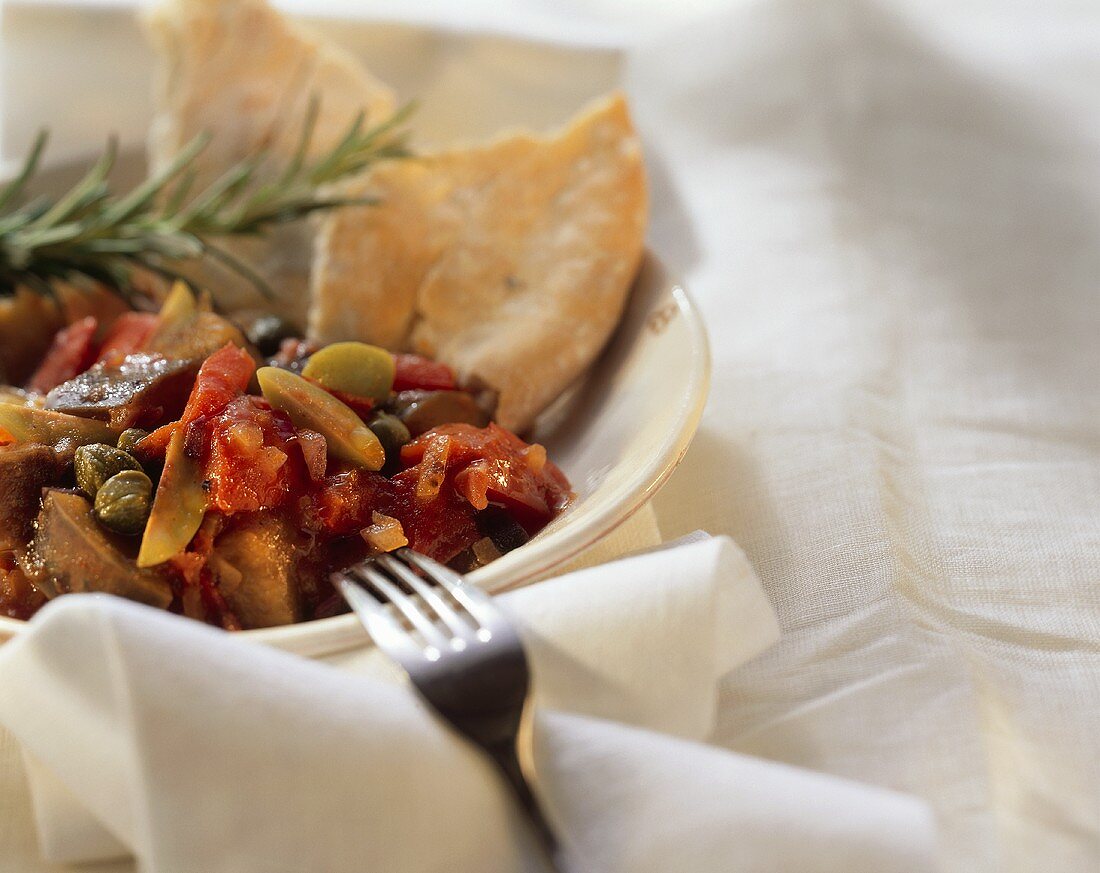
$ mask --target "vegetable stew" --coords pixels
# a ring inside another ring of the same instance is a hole
[[[0,390],[0,614],[26,620],[50,598],[81,590],[112,593],[229,629],[261,628],[331,616],[344,608],[328,582],[330,573],[364,557],[406,545],[467,572],[526,542],[566,506],[572,496],[568,481],[539,445],[529,444],[492,421],[495,397],[483,389],[467,390],[442,363],[351,341],[323,347],[298,339],[268,314],[238,325],[217,314],[180,282],[167,297],[158,315],[137,312],[85,318],[61,329],[23,387]]]

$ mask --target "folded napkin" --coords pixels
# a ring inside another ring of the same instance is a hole
[[[78,595],[61,598],[40,613],[27,634],[0,649],[0,721],[24,746],[43,850],[52,860],[87,860],[132,852],[146,871],[475,871],[540,870],[542,865],[502,782],[480,754],[436,720],[380,653],[368,647],[325,664],[307,661],[177,617],[108,597]],[[570,853],[572,869],[588,871],[916,870],[928,867],[932,829],[924,806],[899,795],[701,745],[713,727],[718,678],[770,645],[778,637],[774,616],[743,554],[727,538],[707,539],[566,576],[501,596],[530,649],[537,691],[536,750],[541,793]]]

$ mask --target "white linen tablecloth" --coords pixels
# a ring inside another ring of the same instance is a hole
[[[740,8],[662,43],[661,60],[632,68],[643,128],[657,131],[658,152],[693,226],[690,235],[672,218],[657,222],[655,247],[678,258],[690,285],[700,294],[718,340],[712,402],[697,446],[656,505],[664,534],[699,525],[730,534],[746,549],[773,598],[785,633],[778,647],[728,681],[721,738],[732,748],[916,792],[937,809],[947,871],[1088,871],[1100,868],[1100,394],[1100,10],[1083,3],[860,2],[763,2]]]
[[[329,34],[376,53],[375,71],[423,100],[429,127],[446,136],[462,121],[430,109],[447,99],[477,100],[483,76],[548,86],[522,111],[486,100],[467,122],[560,120],[587,95],[624,80],[649,147],[654,199],[653,248],[681,273],[704,308],[715,343],[713,395],[699,436],[681,469],[654,503],[664,535],[701,528],[733,536],[750,556],[779,613],[784,636],[778,646],[725,681],[719,739],[732,749],[914,793],[936,809],[945,871],[1091,871],[1100,866],[1100,500],[1100,280],[1100,6],[1075,0],[1028,3],[973,0],[750,0],[641,5],[614,0],[419,5],[415,16],[551,39],[536,55],[511,52],[499,38],[463,34],[417,41],[397,24],[361,40],[364,30],[328,25]],[[93,82],[89,69],[124,70],[114,57],[76,45],[84,71],[40,66],[54,81]],[[125,134],[140,135],[141,97],[126,108],[108,94],[101,111]],[[63,144],[76,149],[91,105],[84,94],[73,117],[53,118]],[[17,818],[0,818],[0,847],[27,839]],[[3,131],[4,158],[17,155],[32,129]],[[394,5],[363,2],[353,12],[394,17]],[[5,75],[23,70],[24,56],[0,58]],[[16,790],[16,778],[0,769],[0,796]],[[35,44],[43,46],[59,31],[43,22]],[[33,117],[35,90],[27,86],[20,108]]]

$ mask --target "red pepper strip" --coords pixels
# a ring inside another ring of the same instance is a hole
[[[355,411],[363,420],[368,420],[375,406],[375,402],[372,398],[368,398],[332,389],[325,389],[336,398]]]
[[[194,388],[179,423],[186,425],[204,415],[211,416],[221,412],[231,401],[245,392],[255,371],[255,362],[247,352],[230,343],[206,359],[199,370]]]
[[[128,312],[118,317],[106,335],[100,348],[97,362],[120,363],[127,355],[140,351],[155,330],[159,322],[159,316],[150,313]]]
[[[395,375],[393,389],[396,392],[407,390],[455,390],[457,385],[454,373],[447,365],[412,354],[395,354]]]
[[[169,443],[178,425],[178,422],[172,422],[158,428],[142,439],[134,447],[141,460],[151,460],[164,457]]]
[[[27,390],[39,393],[47,393],[59,385],[72,379],[90,367],[95,360],[94,336],[98,325],[95,317],[89,316],[59,331],[55,336],[50,349],[36,371],[27,383]]]
[[[172,436],[178,428],[187,426],[203,417],[217,415],[234,399],[246,391],[255,369],[255,363],[247,352],[231,344],[227,345],[206,359],[199,370],[194,387],[180,420],[160,427],[137,444],[137,451],[144,457],[164,456]]]
[[[503,505],[521,526],[531,533],[541,529],[570,498],[569,483],[557,468],[546,459],[542,447],[527,444],[510,432],[494,424],[482,429],[466,424],[450,424],[436,427],[404,446],[401,453],[402,464],[410,469],[423,469],[433,445],[442,439],[450,441],[447,475],[453,476],[453,489],[477,509],[485,509],[490,502]]]

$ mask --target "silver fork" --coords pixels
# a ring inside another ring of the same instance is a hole
[[[460,733],[487,752],[498,767],[526,813],[555,870],[564,871],[559,845],[532,789],[534,782],[529,706],[530,672],[524,648],[511,623],[489,596],[440,563],[406,548],[366,560],[330,578],[380,649],[403,668],[422,697]]]

